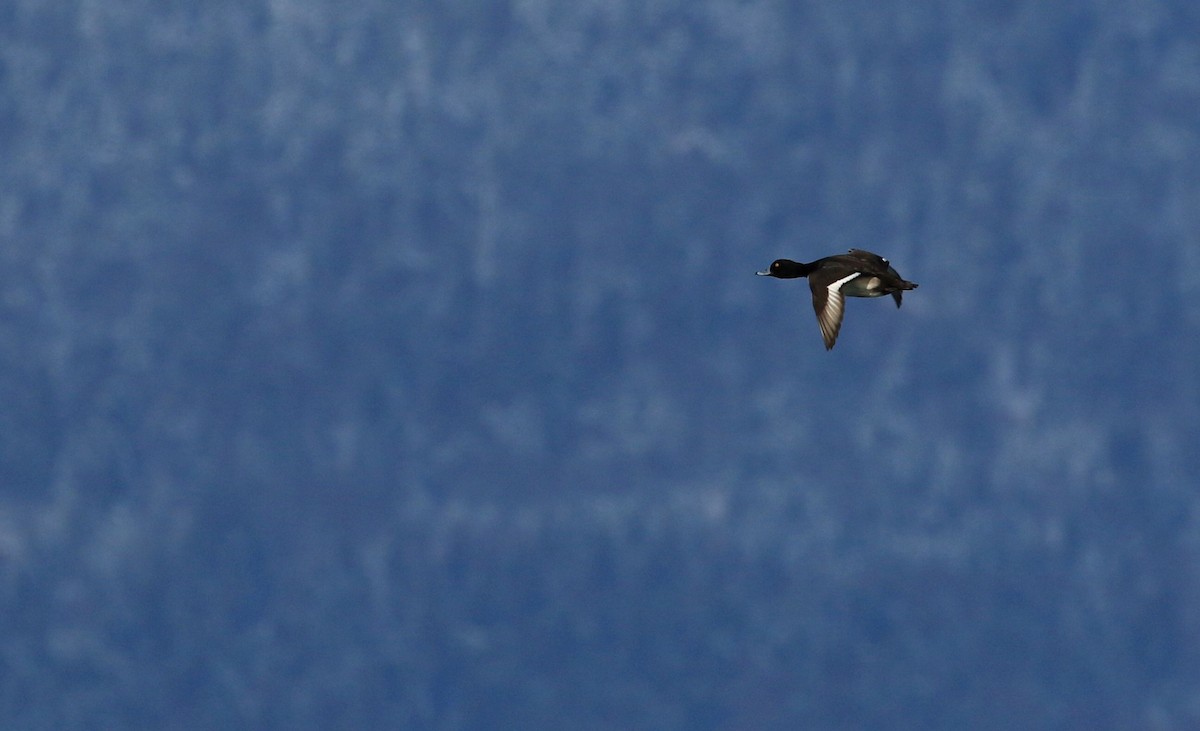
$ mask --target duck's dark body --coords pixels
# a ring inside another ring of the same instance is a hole
[[[766,270],[758,272],[759,275],[781,278],[808,277],[818,321],[827,350],[832,349],[838,336],[844,313],[844,296],[875,297],[891,294],[898,308],[902,302],[902,292],[918,288],[917,284],[904,280],[885,258],[862,249],[851,249],[848,253],[826,257],[807,264],[786,259],[778,259]]]

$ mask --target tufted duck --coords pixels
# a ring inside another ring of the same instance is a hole
[[[837,339],[844,313],[844,296],[875,297],[891,294],[898,309],[902,301],[902,291],[916,289],[919,285],[902,279],[885,257],[860,249],[850,249],[847,254],[829,256],[807,264],[785,259],[775,260],[767,270],[757,272],[758,275],[785,278],[808,277],[814,306],[827,351],[832,349]]]

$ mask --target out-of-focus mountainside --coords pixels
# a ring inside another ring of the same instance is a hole
[[[470,8],[431,2],[11,2],[0,13],[0,602],[0,725],[16,727],[501,728],[1186,728],[1198,722],[1197,435],[1200,431],[1200,212],[1200,17],[1184,2],[1007,3],[501,2]],[[853,246],[878,251],[920,286],[897,312],[888,300],[851,300],[838,348],[823,352],[806,284],[752,276],[777,256],[810,260]]]

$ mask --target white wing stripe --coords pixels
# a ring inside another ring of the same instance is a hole
[[[839,292],[842,286],[848,282],[860,276],[860,272],[855,272],[847,276],[828,285],[828,289],[832,292]]]

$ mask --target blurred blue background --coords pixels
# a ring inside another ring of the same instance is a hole
[[[6,0],[0,21],[0,727],[15,729],[1192,729],[1200,724],[1200,6],[1187,1],[969,2],[734,0],[357,0]],[[838,348],[824,352],[805,284],[754,277],[775,257],[810,260],[853,247],[878,251],[920,287],[898,312],[888,300],[851,300]]]

